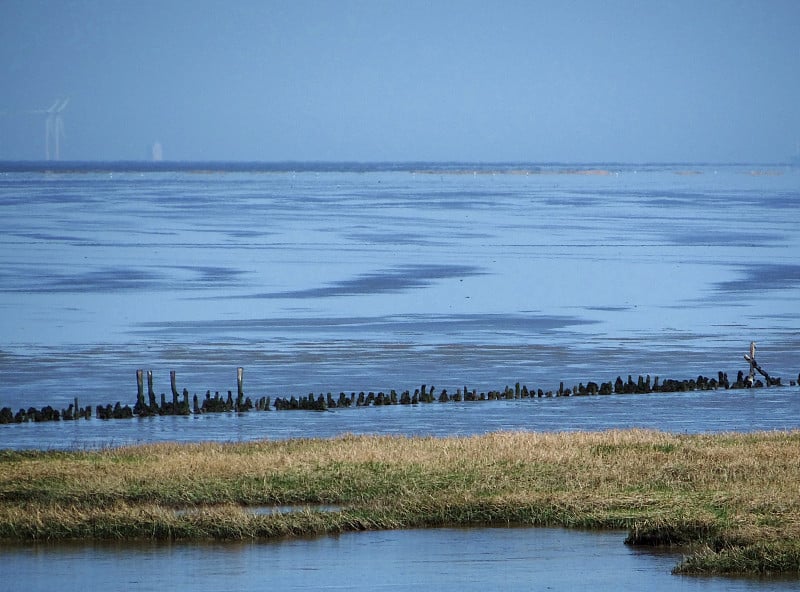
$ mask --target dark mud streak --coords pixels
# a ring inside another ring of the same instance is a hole
[[[717,283],[716,287],[717,291],[733,294],[745,294],[753,292],[762,292],[766,290],[780,290],[800,287],[800,265],[796,264],[762,263],[761,264],[739,265],[741,278]]]
[[[237,279],[241,277],[245,272],[240,270],[233,269],[217,266],[172,266],[167,269],[175,269],[187,271],[196,275],[189,281],[191,288],[206,287],[210,288],[234,285]]]
[[[110,268],[102,270],[92,271],[73,275],[54,278],[50,283],[38,289],[35,288],[31,291],[52,293],[63,292],[85,293],[92,292],[117,292],[133,290],[153,290],[159,287],[165,277],[160,274],[135,268]]]
[[[372,294],[396,294],[412,289],[425,287],[437,280],[481,275],[485,273],[475,266],[457,265],[403,265],[390,270],[368,273],[320,287],[301,290],[263,293],[241,297],[245,298],[268,299],[310,299],[345,296],[354,296]]]
[[[75,274],[56,272],[47,275],[39,268],[35,273],[20,268],[18,275],[0,274],[0,279],[4,279],[0,292],[11,293],[45,294],[68,293],[115,293],[135,291],[152,291],[182,289],[208,289],[235,285],[243,271],[213,266],[160,266],[157,270],[129,267],[112,267]],[[41,283],[37,285],[25,284],[26,277],[36,277],[41,279]],[[174,271],[189,272],[191,277],[177,277]]]

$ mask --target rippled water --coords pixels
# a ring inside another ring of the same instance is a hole
[[[135,369],[153,369],[156,393],[169,392],[169,370],[176,370],[179,388],[195,393],[236,390],[235,368],[245,367],[245,393],[252,397],[413,389],[424,383],[442,388],[501,389],[518,381],[543,390],[642,374],[686,378],[747,369],[742,357],[754,339],[762,367],[787,381],[799,374],[800,169],[754,171],[749,167],[606,167],[605,174],[561,167],[363,166],[202,168],[144,171],[71,167],[48,173],[19,171],[0,173],[0,211],[5,227],[0,239],[0,407],[66,406],[77,396],[81,405],[135,402]],[[63,427],[40,430],[42,446],[97,439],[101,429]],[[170,430],[177,439],[189,438],[198,422],[169,421],[139,434]],[[396,411],[409,430],[425,431],[428,414]],[[0,435],[10,447],[29,437],[30,426],[12,426]],[[248,421],[273,431],[271,418]],[[633,414],[624,423],[648,420]],[[483,431],[483,424],[458,429]]]

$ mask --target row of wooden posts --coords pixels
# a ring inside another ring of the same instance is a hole
[[[237,372],[237,396],[235,401],[230,390],[227,399],[221,398],[218,393],[212,398],[209,390],[201,406],[196,393],[193,397],[193,403],[190,408],[188,390],[184,388],[182,393],[178,393],[176,374],[174,370],[170,371],[171,401],[167,401],[165,393],[160,394],[160,404],[156,398],[153,386],[153,374],[151,370],[147,370],[148,398],[146,402],[144,392],[144,371],[140,369],[136,371],[137,389],[137,399],[132,413],[141,416],[164,415],[186,415],[210,412],[247,411],[255,407],[249,397],[245,398],[243,388],[243,367],[238,367]],[[264,408],[264,405],[257,405],[256,408]]]
[[[720,371],[715,379],[700,375],[695,379],[681,380],[652,378],[640,376],[634,381],[630,374],[625,382],[620,376],[613,382],[595,382],[581,383],[571,389],[560,383],[558,390],[531,389],[518,382],[513,387],[478,393],[476,389],[459,388],[453,393],[423,384],[412,393],[408,389],[399,394],[394,389],[387,393],[363,392],[347,394],[341,391],[338,396],[310,393],[306,396],[277,397],[273,402],[270,397],[261,397],[255,401],[245,396],[243,388],[243,367],[237,370],[237,395],[228,390],[227,397],[207,391],[202,403],[195,393],[190,404],[188,390],[178,391],[175,371],[170,372],[172,397],[168,400],[163,392],[157,399],[153,386],[153,371],[147,371],[147,399],[144,390],[144,370],[136,370],[137,398],[133,408],[118,402],[114,405],[97,405],[93,412],[98,419],[120,419],[161,415],[189,415],[193,414],[280,410],[305,410],[322,411],[339,408],[396,405],[413,405],[437,402],[483,401],[572,396],[682,392],[701,390],[757,388],[767,386],[781,386],[781,378],[773,378],[764,373],[766,383],[740,371],[735,381],[730,381],[726,373]],[[80,407],[76,397],[69,407],[60,411],[51,407],[21,409],[15,414],[8,406],[0,410],[0,424],[85,419],[92,418],[93,407]],[[789,381],[792,386],[800,383],[800,374],[797,381]]]
[[[268,411],[272,408],[279,410],[325,410],[338,408],[406,404],[458,401],[504,400],[527,398],[621,394],[640,394],[658,392],[680,392],[700,390],[756,388],[765,386],[761,381],[746,377],[740,370],[734,383],[728,380],[727,373],[719,371],[717,379],[699,376],[695,379],[683,380],[668,379],[661,382],[659,377],[639,376],[637,382],[629,375],[626,383],[619,375],[614,382],[580,384],[572,389],[565,388],[562,381],[557,391],[529,390],[527,386],[517,382],[514,388],[507,386],[501,391],[494,390],[480,393],[465,386],[450,395],[445,388],[437,393],[435,386],[428,387],[424,384],[412,394],[408,389],[399,394],[393,388],[389,393],[379,392],[340,393],[336,398],[330,392],[326,395],[310,393],[306,396],[276,397],[274,404],[270,397],[261,397],[255,401],[245,396],[243,386],[243,367],[238,367],[237,372],[237,393],[235,399],[231,390],[227,392],[227,398],[207,391],[202,403],[195,393],[190,407],[188,389],[178,392],[175,370],[170,372],[170,378],[172,397],[170,402],[162,392],[159,404],[154,391],[152,371],[147,370],[148,400],[145,400],[143,379],[145,371],[137,369],[137,401],[132,411],[137,416],[168,415],[183,415],[222,412]],[[768,386],[781,386],[780,378],[774,379],[765,374]]]
[[[119,419],[160,415],[183,415],[260,410],[324,410],[354,406],[411,405],[434,402],[500,400],[549,397],[692,391],[697,390],[756,388],[766,386],[781,386],[781,379],[772,377],[760,367],[755,358],[756,343],[750,342],[749,354],[743,355],[750,367],[747,377],[739,370],[735,383],[728,380],[728,375],[720,370],[716,379],[699,376],[695,379],[681,381],[670,379],[660,382],[658,376],[653,380],[640,376],[635,383],[629,374],[627,382],[618,377],[615,382],[596,383],[592,381],[565,389],[563,381],[556,392],[530,389],[518,382],[512,390],[508,385],[501,391],[478,392],[465,387],[450,395],[445,388],[436,395],[436,387],[423,385],[412,394],[407,390],[398,395],[394,389],[387,394],[371,392],[347,395],[342,391],[336,399],[331,393],[287,398],[277,397],[273,403],[269,397],[262,397],[253,402],[250,397],[245,397],[243,387],[243,367],[237,367],[237,395],[235,400],[230,390],[225,398],[216,393],[213,398],[209,390],[201,404],[195,393],[190,407],[188,389],[178,392],[176,372],[170,370],[171,398],[169,402],[163,392],[157,400],[153,385],[153,372],[147,371],[147,400],[144,391],[144,369],[136,370],[137,398],[133,408],[120,403],[96,406],[95,413],[98,419]],[[60,411],[51,407],[20,409],[16,414],[8,407],[0,408],[0,424],[85,419],[92,417],[92,406],[80,408],[77,396],[69,407]],[[762,375],[766,382],[756,379],[756,372]],[[796,382],[790,381],[791,385],[800,384],[800,373]]]

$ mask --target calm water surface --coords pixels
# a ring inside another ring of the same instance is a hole
[[[355,591],[424,589],[457,592],[495,590],[598,590],[703,591],[796,590],[797,582],[722,578],[698,578],[670,575],[681,554],[652,553],[625,546],[623,532],[591,532],[541,528],[477,528],[370,532],[273,543],[186,545],[88,545],[28,546],[2,549],[3,563],[8,572],[25,575],[7,580],[8,592],[49,592],[53,590],[82,592],[88,585],[97,590],[134,590],[160,592],[164,590],[193,590],[199,592],[281,590],[346,590]]]

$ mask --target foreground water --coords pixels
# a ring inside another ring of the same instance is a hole
[[[679,553],[653,553],[622,545],[625,533],[572,531],[557,529],[472,528],[354,533],[312,539],[262,543],[190,545],[114,544],[0,547],[6,571],[26,576],[7,579],[7,592],[83,591],[90,581],[92,589],[154,591],[190,589],[199,592],[230,590],[245,592],[261,590],[347,590],[354,591],[427,589],[454,592],[497,590],[647,590],[658,592],[669,590],[698,591],[796,590],[797,582],[755,579],[673,577],[670,572],[680,559]]]

